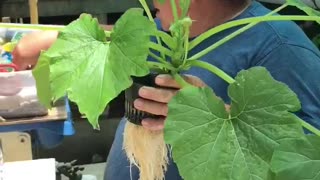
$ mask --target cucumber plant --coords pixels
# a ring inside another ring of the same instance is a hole
[[[261,22],[296,20],[320,22],[320,13],[307,6],[298,0],[288,0],[282,6],[263,16],[236,20],[222,24],[209,30],[192,40],[189,40],[189,29],[192,23],[187,12],[191,0],[179,0],[182,12],[179,17],[175,0],[170,0],[174,17],[174,21],[169,34],[157,29],[145,0],[139,0],[144,9],[134,8],[127,10],[117,22],[111,31],[104,31],[99,25],[98,21],[87,14],[83,14],[76,20],[65,27],[57,28],[60,32],[57,41],[46,51],[42,52],[33,73],[37,83],[38,96],[41,102],[49,107],[51,103],[67,94],[70,100],[77,104],[81,113],[85,114],[94,128],[99,128],[98,118],[110,101],[132,85],[132,76],[145,76],[155,69],[172,75],[182,88],[169,103],[169,112],[165,123],[164,136],[165,142],[171,146],[173,158],[177,165],[181,176],[187,180],[199,179],[204,180],[216,179],[220,180],[229,179],[245,180],[252,179],[320,179],[320,154],[319,150],[320,140],[320,132],[314,127],[292,113],[301,109],[299,100],[294,92],[285,85],[275,80],[264,67],[255,67],[242,71],[234,78],[211,64],[200,60],[203,56]],[[225,111],[224,102],[215,95],[213,90],[208,87],[198,88],[188,84],[182,77],[180,73],[192,67],[200,67],[213,73],[229,83],[228,93],[231,100],[231,111]],[[187,53],[205,40],[215,34],[230,28],[239,26],[244,26],[198,53],[191,56]],[[275,15],[286,6],[295,6],[308,14],[306,15]],[[304,135],[303,127],[311,131],[313,135]],[[33,26],[34,29],[47,29],[39,26]],[[152,57],[156,61],[147,61],[148,57]],[[143,9],[147,13],[148,17],[143,16]],[[4,24],[0,27],[14,27]],[[150,37],[155,37],[156,41],[151,41]],[[159,51],[159,55],[153,52]]]

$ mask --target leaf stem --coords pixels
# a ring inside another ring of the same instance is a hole
[[[223,71],[215,66],[206,62],[205,62],[198,60],[189,61],[191,62],[189,63],[193,66],[199,67],[205,69],[206,69],[215,74],[230,84],[234,83],[235,81],[235,80]]]
[[[158,44],[151,42],[150,41],[149,46],[150,48],[156,50],[161,53],[161,52],[171,57],[173,55],[172,51],[171,51],[168,49]]]
[[[260,22],[264,21],[268,21],[275,20],[273,21],[280,20],[291,20],[290,18],[296,16],[286,16],[286,18],[284,18],[280,16],[272,17],[272,18],[268,16],[270,16],[275,13],[276,13],[284,8],[288,6],[286,3],[269,13],[263,16],[259,17],[247,18],[229,22],[213,28],[204,33],[195,39],[190,43],[190,47],[189,50],[193,49],[196,46],[202,42],[206,39],[213,35],[226,29],[245,24],[249,24],[244,27],[234,32],[217,42],[200,52],[193,56],[191,59],[198,59],[206,54],[211,51],[238,35],[254,26]],[[303,16],[304,18],[309,17],[307,16]]]
[[[299,118],[299,120],[302,126],[309,130],[310,131],[318,136],[320,136],[320,131],[318,129],[314,127],[310,124],[303,120]]]
[[[181,87],[182,88],[189,87],[187,86],[192,86],[192,85],[185,81],[180,74],[176,73],[173,73],[172,75],[176,81]]]
[[[167,66],[171,66],[171,64],[166,61],[165,60],[158,56],[154,53],[150,51],[149,50],[149,55],[156,60],[162,63],[163,64],[165,64]]]
[[[139,0],[140,3],[144,9],[150,21],[154,22],[154,18],[153,18],[149,8],[145,0]]]
[[[171,5],[172,9],[172,11],[175,23],[177,20],[178,22],[179,17],[178,16],[177,8],[175,0],[170,0]]]
[[[175,71],[175,68],[169,65],[163,64],[164,63],[154,62],[149,61],[147,62],[150,69],[155,68],[155,67],[163,70],[164,69],[170,70],[171,71]]]
[[[184,62],[186,62],[187,58],[188,60],[189,45],[189,32],[190,34],[189,26],[185,27],[184,44],[185,48]]]
[[[159,36],[162,40],[169,48],[174,49],[172,48],[176,47],[176,43],[177,44],[173,39],[172,36],[171,36],[165,32],[163,31],[157,31],[157,34],[155,35]]]
[[[107,38],[111,37],[111,31],[105,31],[105,35]]]
[[[139,0],[140,3],[144,9],[150,21],[151,21],[155,24],[154,18],[153,18],[149,8],[145,0]],[[158,44],[161,46],[162,46],[161,40],[160,39],[158,35],[156,35],[156,39]],[[162,58],[165,59],[165,54],[162,52],[160,52]]]
[[[192,59],[198,59],[204,56],[205,55],[218,47],[223,44],[240,34],[244,32],[255,25],[257,23],[252,23],[254,24],[250,24],[234,32],[217,42],[200,52],[189,58]],[[265,17],[264,19],[260,19],[259,22],[264,21],[283,21],[292,20],[296,20],[309,21],[307,20],[315,21],[319,21],[320,19],[320,17],[316,16],[280,16],[278,17],[275,16],[271,17]]]
[[[190,42],[190,45],[189,50],[193,49],[195,47],[208,38],[214,34],[215,34],[230,28],[242,25],[256,22],[261,21],[266,21],[270,20],[269,18],[265,18],[265,16],[259,16],[261,17],[256,17],[246,18],[238,20],[231,21],[215,27],[198,36],[198,37]],[[281,10],[287,6],[285,4],[281,6],[273,11],[273,13],[275,13]]]

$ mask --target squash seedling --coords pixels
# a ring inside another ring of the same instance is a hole
[[[57,40],[50,49],[42,52],[37,65],[33,71],[37,84],[39,99],[48,106],[53,102],[67,94],[70,100],[77,104],[81,113],[85,114],[94,128],[99,128],[98,118],[110,101],[132,86],[133,82],[132,77],[143,77],[155,71],[171,74],[182,88],[169,103],[169,111],[166,119],[164,132],[148,132],[138,125],[128,123],[124,135],[124,147],[131,162],[139,167],[141,180],[163,179],[168,161],[168,154],[172,154],[182,177],[187,180],[234,179],[238,180],[259,179],[319,179],[320,164],[319,139],[320,132],[314,127],[293,114],[301,108],[299,100],[293,91],[283,84],[275,80],[264,67],[255,67],[242,71],[234,78],[211,64],[200,60],[203,56],[261,22],[295,20],[320,22],[320,13],[308,7],[299,0],[289,0],[284,4],[270,13],[263,16],[231,21],[213,28],[192,40],[189,39],[189,31],[192,21],[188,16],[188,8],[191,0],[179,0],[182,12],[179,17],[175,0],[170,0],[174,17],[174,21],[169,34],[157,29],[145,0],[140,1],[148,17],[143,16],[143,10],[135,8],[127,10],[111,31],[104,31],[99,25],[98,21],[87,14],[81,15],[79,19],[62,28],[58,28],[60,32]],[[213,90],[208,87],[198,88],[187,83],[182,77],[182,73],[192,67],[200,67],[213,73],[229,83],[228,93],[231,100],[231,109],[227,112],[224,102],[215,95]],[[239,29],[194,55],[190,56],[189,52],[203,41],[215,34],[239,25]],[[287,6],[296,6],[308,14],[301,16],[275,14]],[[304,135],[303,128],[310,130],[315,135]],[[155,37],[156,41],[150,41],[151,37]],[[154,61],[149,61],[148,57],[152,57]]]

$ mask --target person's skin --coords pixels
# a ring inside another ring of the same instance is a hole
[[[191,4],[188,13],[191,19],[194,20],[190,32],[190,37],[196,36],[215,26],[221,24],[230,19],[244,7],[232,7],[221,3],[221,0],[191,0]],[[160,88],[144,87],[139,90],[139,94],[141,97],[134,102],[135,108],[154,114],[159,115],[167,116],[168,109],[167,104],[177,92],[177,91],[165,89],[167,87],[173,87],[179,89],[179,85],[174,81],[170,75],[160,75],[155,80],[157,85],[164,87],[164,88]],[[28,65],[35,65],[41,50],[45,50],[49,48],[52,43],[56,40],[58,32],[44,32],[31,34],[24,37],[19,43],[13,53],[13,61],[21,70],[25,69]],[[170,1],[168,0],[163,4],[158,3],[157,0],[153,0],[154,4],[154,7],[158,9],[157,16],[161,21],[163,30],[169,30],[170,25],[173,21],[173,17],[171,10]],[[143,127],[152,130],[160,130],[164,128],[164,119],[143,119],[142,122]],[[194,85],[200,87],[206,85],[199,78],[192,76],[186,76],[186,81]],[[108,26],[107,29],[112,27]]]
[[[13,63],[17,66],[19,70],[25,70],[29,68],[29,66],[34,66],[37,62],[37,60],[40,54],[41,50],[47,50],[53,43],[57,38],[58,32],[56,31],[42,31],[40,32],[34,32],[27,35],[22,38],[15,48],[12,53],[13,59]]]
[[[54,43],[57,38],[58,34],[58,31],[38,31],[29,34],[23,37],[12,52],[13,58],[13,63],[17,65],[19,70],[25,70],[36,65],[38,58],[40,54],[41,50],[46,50]],[[101,25],[101,27],[107,30],[111,30],[113,26],[109,25]]]

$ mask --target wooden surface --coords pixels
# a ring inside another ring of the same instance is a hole
[[[15,125],[20,124],[37,123],[41,122],[58,121],[63,121],[67,119],[67,113],[65,107],[66,106],[57,106],[59,107],[55,107],[50,110],[49,109],[48,115],[44,116],[34,117],[28,118],[10,119],[6,119],[6,121],[4,122],[0,122],[0,126]]]
[[[31,24],[39,24],[38,8],[38,0],[29,0],[29,6],[30,16],[30,20]]]

